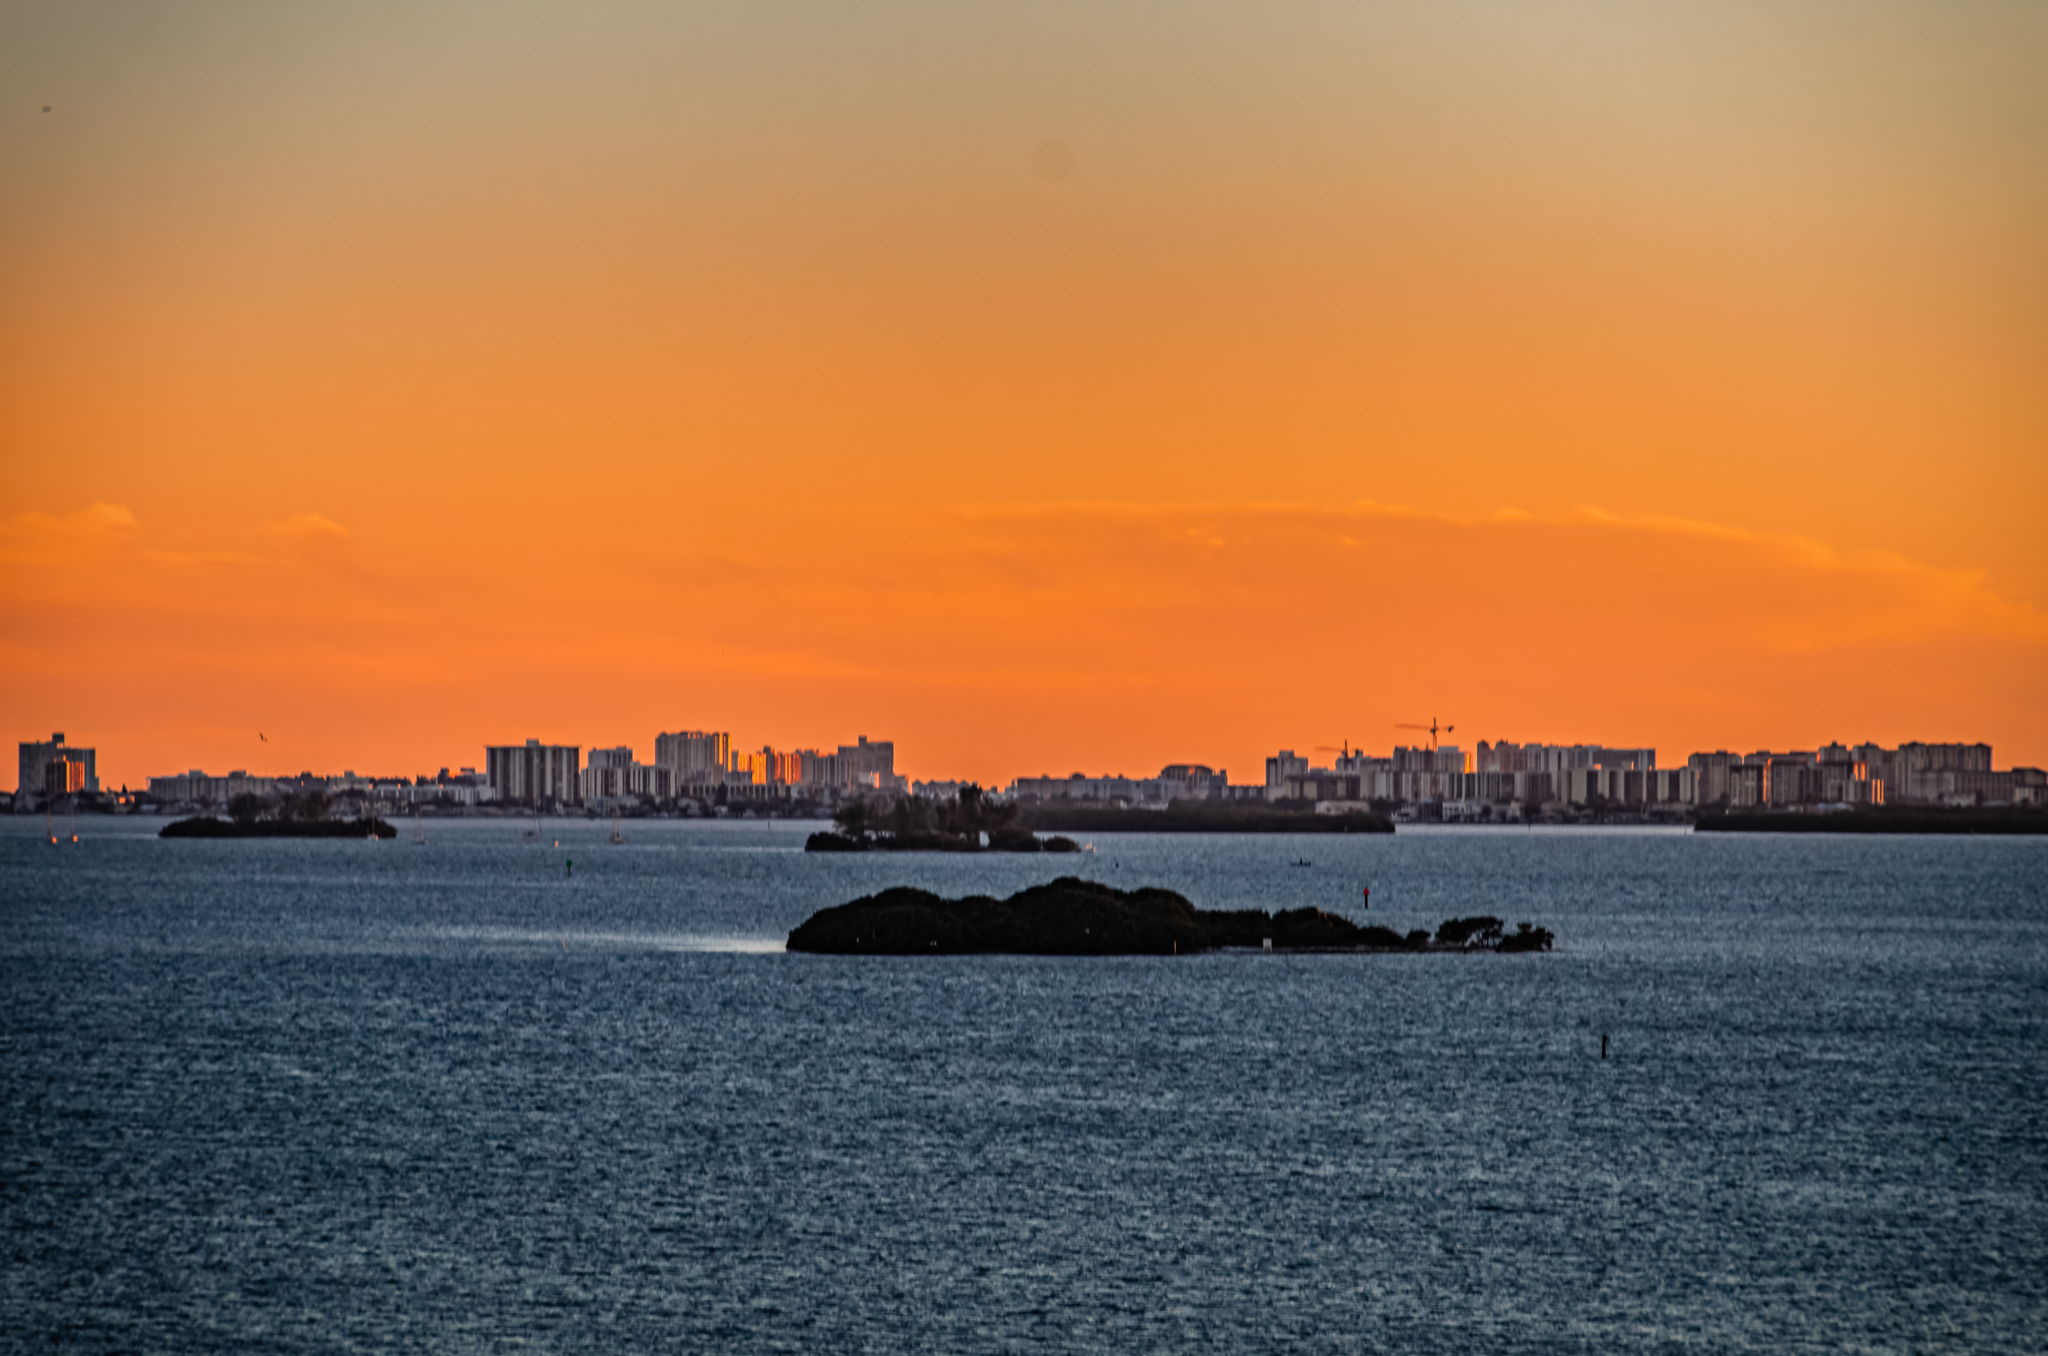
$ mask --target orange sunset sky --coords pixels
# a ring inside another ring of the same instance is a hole
[[[1151,771],[1187,759],[1254,781],[1273,748],[1408,742],[1393,723],[1441,718],[1478,737],[1744,750],[1841,740],[1988,739],[2000,767],[2048,760],[2048,6],[1979,0],[1608,3],[779,3],[8,3],[0,13],[0,698],[9,741],[65,730],[113,784],[186,768],[426,773],[523,737],[651,750],[656,730],[723,727],[749,748],[892,736],[911,776]]]

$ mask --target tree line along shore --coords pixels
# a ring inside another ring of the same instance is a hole
[[[1324,814],[1302,807],[1254,802],[1176,801],[1162,810],[1063,802],[1020,802],[986,794],[970,785],[951,798],[916,796],[851,799],[833,808],[834,829],[811,835],[812,851],[945,851],[1068,852],[1081,850],[1073,835],[1121,833],[1386,834],[1397,831],[1393,819],[1369,809]],[[1692,827],[1706,833],[2048,835],[2048,806],[1913,806],[1842,809],[1713,809],[1701,814]],[[164,837],[225,838],[391,836],[393,829],[363,806],[333,802],[318,790],[277,800],[237,796],[226,819],[207,814],[180,820],[163,830]]]

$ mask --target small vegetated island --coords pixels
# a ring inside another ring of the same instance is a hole
[[[397,831],[388,821],[371,816],[337,819],[327,817],[327,802],[324,793],[311,792],[274,801],[252,795],[237,796],[229,803],[230,817],[224,820],[207,814],[174,821],[160,829],[160,839],[203,839],[292,838],[338,839],[395,838]]]
[[[952,801],[913,795],[882,804],[858,798],[841,805],[834,815],[836,830],[812,833],[804,846],[807,852],[914,851],[923,852],[1078,852],[1081,846],[1072,839],[1058,836],[1043,838],[1016,824],[1017,805],[985,796],[978,786],[963,786]]]
[[[811,834],[805,850],[815,852],[909,851],[980,852],[1071,852],[1081,850],[1073,839],[1057,833],[1042,838],[1037,831],[1212,833],[1393,833],[1394,825],[1383,816],[1362,811],[1327,815],[1297,808],[1177,800],[1164,810],[1135,810],[1121,807],[1041,804],[1027,806],[986,796],[978,786],[966,786],[951,800],[912,796],[887,801],[851,800],[835,811],[836,829]]]
[[[197,816],[168,823],[159,832],[159,838],[176,839],[315,838],[332,839],[394,838],[398,831],[389,823],[379,818],[308,821],[265,820],[244,823],[210,816]]]
[[[1067,876],[999,899],[981,896],[950,900],[920,889],[899,887],[819,911],[789,934],[790,951],[827,954],[946,955],[997,953],[1053,955],[1193,954],[1231,948],[1318,952],[1436,953],[1518,953],[1551,951],[1555,938],[1549,930],[1521,922],[1511,933],[1499,917],[1484,916],[1447,920],[1434,933],[1421,929],[1404,933],[1382,926],[1361,926],[1341,916],[1310,907],[1271,914],[1258,910],[1200,910],[1176,892],[1151,887],[1127,891]]]

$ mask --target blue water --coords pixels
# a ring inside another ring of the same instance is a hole
[[[1093,858],[805,857],[797,825],[630,825],[622,848],[590,822],[556,824],[535,844],[511,821],[430,822],[430,843],[161,843],[152,823],[82,820],[83,843],[49,847],[38,820],[0,822],[0,1349],[108,1351],[630,1351],[2039,1351],[2048,1325],[2048,841],[1701,836],[1653,831],[1421,831],[1380,838],[1105,836]],[[779,939],[813,909],[892,883],[1000,893],[1065,871],[1178,888],[1204,906],[1326,906],[1406,928],[1483,910],[1555,929],[1559,952],[1526,957],[1221,955],[1185,958],[829,958],[782,954]]]

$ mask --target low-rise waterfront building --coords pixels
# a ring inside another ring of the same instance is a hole
[[[1010,786],[1011,797],[1021,800],[1064,801],[1138,806],[1147,805],[1164,806],[1170,798],[1164,784],[1155,779],[1138,779],[1121,775],[1091,776],[1076,771],[1065,778],[1046,776],[1016,778]]]
[[[187,804],[203,806],[224,806],[236,796],[247,794],[268,798],[278,791],[277,778],[253,775],[244,770],[236,770],[218,777],[196,769],[184,773],[167,776],[153,776],[148,779],[148,793],[153,799],[166,804]]]

